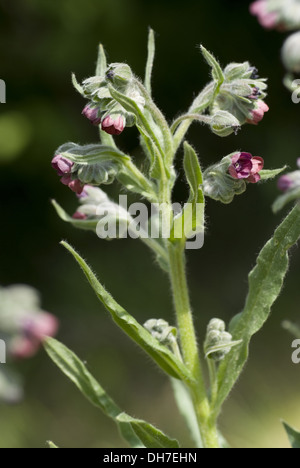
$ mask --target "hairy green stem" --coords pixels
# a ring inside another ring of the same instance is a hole
[[[191,372],[196,382],[189,386],[191,393],[198,422],[200,431],[205,448],[219,448],[217,430],[215,425],[211,418],[211,414],[209,402],[207,397],[201,364],[199,356],[190,303],[185,268],[185,260],[184,249],[182,243],[177,243],[173,244],[169,243],[169,250],[170,276],[180,338],[181,348],[185,364]]]

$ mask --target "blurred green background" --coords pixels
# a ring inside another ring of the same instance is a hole
[[[218,0],[207,2],[196,0],[59,0],[0,0],[1,11],[0,22],[1,75],[7,85],[7,103],[0,107],[0,190],[1,218],[0,243],[1,260],[0,281],[2,285],[17,283],[31,284],[41,291],[44,309],[57,315],[61,323],[59,338],[80,356],[108,391],[129,414],[150,420],[173,436],[179,436],[187,448],[190,441],[182,419],[178,416],[168,381],[139,349],[128,340],[112,323],[72,259],[58,243],[65,238],[79,250],[97,272],[102,281],[120,303],[142,323],[149,318],[162,317],[174,323],[168,280],[154,263],[146,247],[133,239],[106,243],[91,233],[77,231],[58,219],[49,201],[55,197],[70,213],[76,209],[76,197],[60,183],[49,162],[57,146],[67,141],[85,143],[97,141],[97,130],[80,114],[85,102],[72,87],[70,79],[72,70],[81,79],[93,75],[98,41],[104,44],[110,61],[127,61],[138,75],[143,76],[146,54],[147,29],[150,25],[156,30],[157,48],[153,85],[155,99],[169,119],[187,109],[193,97],[208,80],[208,68],[196,47],[202,42],[225,66],[228,62],[248,60],[259,69],[260,75],[269,77],[269,113],[258,127],[245,126],[238,135],[222,139],[210,133],[207,128],[195,125],[187,136],[197,149],[203,167],[238,148],[265,157],[267,167],[274,168],[287,163],[294,170],[296,158],[300,156],[299,139],[300,110],[282,85],[283,70],[279,54],[284,35],[263,30],[248,12],[249,2]],[[285,289],[274,307],[271,319],[252,342],[250,359],[244,373],[224,408],[220,423],[223,433],[234,447],[287,447],[287,439],[278,419],[282,418],[300,428],[300,368],[291,363],[291,337],[280,328],[283,319],[299,320],[299,292],[300,255],[295,247]],[[201,344],[208,319],[216,316],[227,321],[242,308],[247,288],[247,274],[255,262],[255,257],[282,217],[272,215],[270,205],[277,195],[276,182],[249,187],[248,192],[227,206],[208,201],[205,249],[188,252],[188,270],[196,325]],[[16,365],[25,378],[26,399],[18,406],[0,406],[0,447],[44,447],[48,438],[63,447],[122,447],[114,425],[89,405],[41,351],[35,358]],[[131,128],[118,137],[121,149],[134,153],[138,143],[137,133]],[[175,194],[176,200],[184,200],[187,191],[181,168],[183,159],[179,153],[177,164],[179,179]],[[110,196],[118,197],[118,186],[108,186]]]

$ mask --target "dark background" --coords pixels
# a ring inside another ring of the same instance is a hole
[[[106,287],[124,307],[142,323],[148,318],[163,317],[174,324],[168,280],[154,263],[146,247],[134,240],[106,242],[89,233],[77,231],[57,218],[49,200],[55,197],[70,213],[77,207],[74,195],[60,183],[49,162],[57,146],[67,141],[85,143],[97,141],[97,130],[80,114],[85,102],[72,87],[70,79],[72,70],[80,80],[94,74],[97,45],[101,41],[107,50],[109,61],[127,61],[138,76],[143,76],[146,57],[147,28],[151,25],[156,32],[157,48],[153,84],[155,100],[170,120],[188,107],[193,97],[209,79],[209,70],[197,48],[201,42],[214,53],[224,66],[231,61],[248,61],[259,69],[261,76],[269,78],[269,112],[259,127],[245,126],[238,135],[222,139],[212,134],[206,127],[194,125],[187,138],[196,146],[203,167],[238,148],[263,157],[268,168],[289,164],[293,170],[299,153],[299,107],[294,104],[282,84],[284,71],[280,62],[280,48],[285,35],[275,32],[265,32],[248,12],[249,2],[218,0],[207,2],[196,0],[59,0],[0,0],[0,30],[1,76],[7,83],[7,104],[2,104],[0,111],[0,189],[1,227],[0,234],[0,284],[26,283],[35,286],[42,293],[44,309],[57,315],[62,323],[58,337],[88,363],[90,369],[108,391],[128,413],[151,421],[189,445],[189,438],[183,422],[177,413],[168,381],[136,346],[114,326],[73,260],[59,244],[60,239],[66,239],[77,248],[93,267]],[[291,337],[280,327],[283,319],[298,320],[300,257],[298,249],[294,248],[291,266],[285,287],[264,330],[254,338],[247,368],[224,408],[220,424],[224,434],[234,447],[283,447],[288,443],[279,421],[282,417],[300,428],[299,390],[300,386],[299,368],[291,363]],[[196,325],[200,343],[209,319],[215,316],[227,321],[242,308],[247,290],[247,272],[255,265],[255,257],[284,214],[273,216],[270,207],[277,194],[276,182],[252,186],[229,206],[208,201],[207,214],[208,224],[204,250],[188,252],[188,271]],[[22,404],[12,407],[0,406],[0,447],[43,447],[48,438],[65,447],[120,447],[122,443],[113,424],[89,405],[41,351],[34,359],[16,365],[26,380],[26,398]],[[136,130],[128,129],[118,139],[122,149],[134,153],[138,140]],[[180,174],[175,194],[176,200],[184,200],[187,191],[182,172],[182,154],[178,153],[177,167]],[[117,199],[119,186],[108,186],[108,193]]]

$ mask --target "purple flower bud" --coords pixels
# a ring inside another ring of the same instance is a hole
[[[252,94],[248,96],[247,95],[248,99],[250,99],[257,100],[261,94],[260,90],[258,89],[260,88],[254,87],[252,91]]]
[[[268,10],[267,0],[258,0],[256,1],[250,5],[250,13],[255,16],[257,16],[258,20],[261,25],[262,26],[267,29],[272,29],[276,27],[277,27],[279,20],[278,14],[277,13],[273,11],[273,12]]]
[[[228,171],[231,176],[235,179],[244,179],[248,182],[253,183],[259,182],[260,178],[259,172],[263,169],[264,163],[263,159],[259,157],[254,157],[249,153],[241,152],[243,153],[237,153],[231,157],[232,164],[229,167]]]
[[[66,185],[67,186],[74,192],[78,195],[79,195],[83,192],[84,186],[80,180],[78,179],[72,180],[72,179],[71,175],[64,175],[60,180],[62,184]]]
[[[101,117],[98,117],[98,109],[90,105],[86,105],[82,112],[82,116],[83,115],[89,119],[92,123],[93,125],[98,126],[100,125],[101,121]]]
[[[250,115],[248,119],[247,118],[247,123],[251,124],[256,125],[263,119],[265,112],[267,112],[269,111],[269,107],[268,106],[264,101],[260,100],[258,100],[256,104],[256,108],[250,112]]]
[[[76,220],[85,220],[89,217],[85,214],[77,211],[73,214],[72,218]]]
[[[65,175],[70,173],[74,163],[69,160],[66,158],[60,155],[56,155],[52,160],[51,165],[52,163],[52,167],[56,170],[58,175],[61,176]]]
[[[278,179],[277,185],[279,190],[283,192],[286,192],[294,186],[295,182],[292,177],[288,174],[285,174]]]
[[[101,129],[102,127],[102,130],[111,135],[118,135],[122,133],[125,127],[126,121],[124,116],[120,114],[116,114],[118,115],[109,115],[103,119]]]
[[[39,313],[41,314],[28,315],[23,322],[21,329],[22,334],[14,339],[12,343],[11,352],[12,356],[16,358],[28,358],[34,355],[38,350],[42,342],[46,336],[54,336],[57,332],[59,324],[55,316],[48,313]]]

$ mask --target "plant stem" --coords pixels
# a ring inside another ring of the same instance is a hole
[[[181,347],[185,364],[193,374],[195,380],[195,384],[190,384],[190,389],[193,400],[200,431],[205,448],[219,448],[217,430],[215,424],[211,421],[210,414],[210,407],[206,392],[202,369],[199,357],[197,343],[191,310],[185,268],[185,263],[184,246],[180,242],[173,244],[169,243],[169,247],[170,277],[180,337]]]

